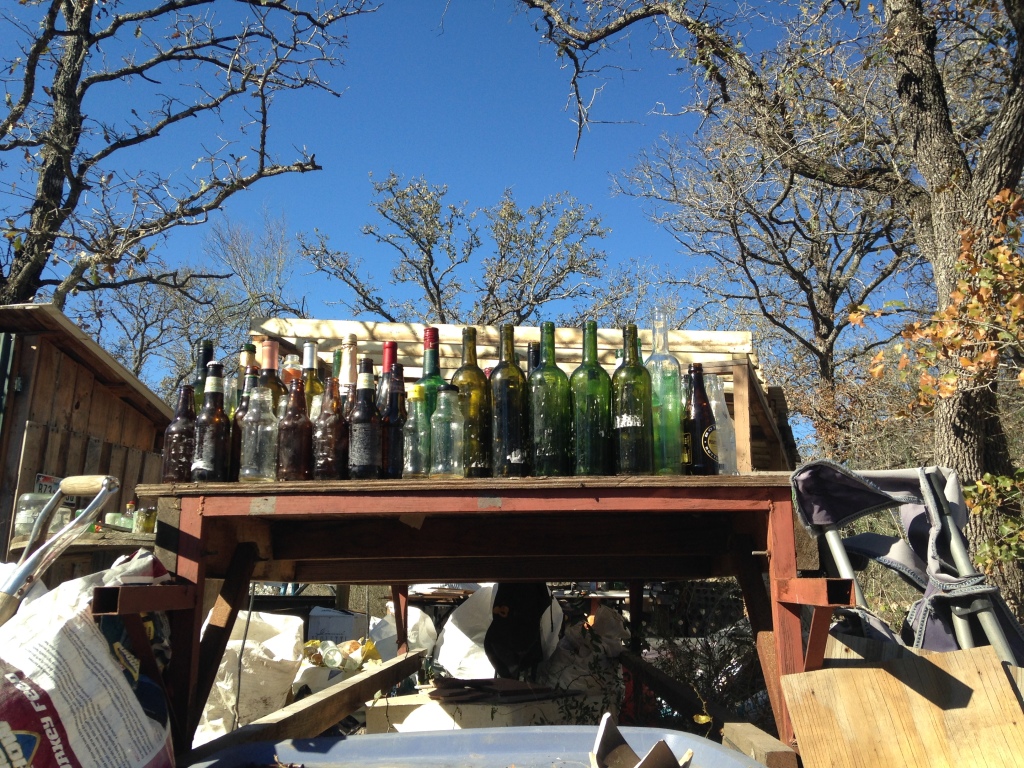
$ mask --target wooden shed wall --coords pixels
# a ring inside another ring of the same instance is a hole
[[[136,484],[160,482],[160,445],[167,420],[157,423],[98,380],[91,369],[64,350],[60,335],[27,334],[16,337],[2,436],[2,485],[0,489],[0,536],[6,549],[12,528],[16,500],[22,493],[33,492],[37,473],[63,477],[79,474],[110,474],[121,481],[121,492],[108,503],[108,509],[117,509],[133,497]]]

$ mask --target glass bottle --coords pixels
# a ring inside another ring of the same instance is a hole
[[[653,470],[653,444],[651,386],[651,378],[649,372],[639,361],[636,324],[628,324],[624,330],[623,363],[614,373],[612,378],[613,392],[612,402],[613,452],[616,474],[635,475],[650,475]]]
[[[392,362],[391,366],[387,405],[381,416],[382,448],[382,477],[397,479],[402,477],[404,460],[404,428],[407,417],[407,410],[404,386],[404,365]]]
[[[298,354],[286,354],[280,368],[280,377],[286,389],[290,392],[292,380],[302,380],[302,362]]]
[[[555,327],[553,322],[541,322],[540,361],[527,380],[531,466],[531,473],[535,476],[565,476],[572,472],[571,452],[571,422],[569,381],[567,375],[557,366],[555,347]]]
[[[735,475],[739,473],[737,464],[735,424],[730,413],[725,396],[724,381],[721,376],[707,374],[705,378],[705,388],[708,394],[716,426],[716,451],[718,455],[719,474]]]
[[[491,435],[492,424],[491,391],[487,377],[477,363],[477,330],[473,327],[463,328],[462,352],[462,364],[452,375],[451,384],[457,387],[464,421],[464,469],[466,477],[490,477],[492,472],[491,452],[492,448]]]
[[[431,454],[430,477],[464,477],[464,425],[458,387],[448,384],[442,384],[438,389],[437,407],[431,417]]]
[[[424,387],[424,400],[427,419],[431,417],[436,407],[437,397],[437,391],[445,382],[440,373],[438,339],[438,329],[434,327],[425,327],[424,332],[424,345],[422,377],[416,382]],[[429,443],[430,439],[428,434],[426,450],[429,456],[430,447]]]
[[[243,421],[241,453],[239,477],[239,482],[274,482],[277,478],[278,419],[273,402],[273,393],[269,388],[260,386],[252,390],[247,411]]]
[[[692,468],[692,451],[690,431],[690,412],[692,397],[692,378],[688,372],[681,375],[680,386],[681,418],[681,473],[685,475],[691,474]]]
[[[345,420],[338,379],[332,376],[327,379],[319,417],[314,421],[313,442],[313,474],[315,480],[329,480],[346,479],[348,475],[348,458],[349,436],[348,425]]]
[[[612,475],[611,378],[599,362],[597,347],[597,321],[586,321],[583,331],[583,361],[570,378],[570,401],[571,405],[574,464],[574,475]]]
[[[526,405],[526,381],[524,373],[516,361],[514,346],[514,325],[502,325],[500,329],[501,341],[498,364],[491,373],[490,382],[492,398],[492,449],[493,477],[522,477],[528,474],[526,447],[526,426],[524,416]]]
[[[256,348],[254,344],[250,343],[244,343],[239,353],[239,363],[236,381],[236,402],[240,402],[245,388],[245,378],[248,373],[250,368],[256,368],[258,375],[258,369],[256,361]]]
[[[316,342],[308,341],[303,344],[302,378],[307,414],[311,421],[315,421],[320,412],[321,404],[325,389],[319,373],[318,346]]]
[[[306,412],[305,395],[300,377],[291,379],[289,386],[289,394],[284,416],[280,419],[278,427],[278,454],[277,475],[279,481],[300,481],[313,479],[313,463],[312,450],[313,426]]]
[[[681,473],[682,453],[680,384],[681,372],[679,362],[669,350],[668,335],[668,318],[662,310],[656,310],[653,317],[653,352],[644,365],[651,376],[652,390],[652,418],[654,462],[654,473],[661,475],[677,475]]]
[[[227,480],[229,454],[230,422],[224,410],[224,392],[223,365],[212,361],[207,367],[203,405],[201,412],[196,416],[195,449],[191,471],[192,482],[222,482]]]
[[[203,339],[195,346],[196,377],[192,384],[194,395],[194,407],[197,414],[201,411],[204,403],[204,392],[205,380],[208,374],[208,365],[213,359],[213,340]]]
[[[178,388],[178,401],[174,417],[164,431],[162,459],[162,483],[190,482],[195,445],[195,425],[196,417],[194,403],[194,390],[192,385],[185,384]]]
[[[691,475],[718,475],[718,454],[716,424],[713,411],[706,391],[702,363],[692,363],[689,368],[692,390],[689,417],[689,438],[691,453]]]
[[[348,420],[355,401],[355,393],[357,381],[357,337],[353,334],[347,334],[342,341],[341,347],[340,366],[338,375],[339,381],[339,390],[343,401],[346,420]]]
[[[381,437],[381,418],[376,406],[376,389],[374,380],[372,359],[364,357],[360,362],[360,371],[358,375],[354,404],[349,417],[350,440],[349,445],[349,474],[352,479],[376,479],[381,476],[382,468]]]
[[[377,383],[376,398],[376,402],[379,412],[383,415],[389,404],[389,398],[390,386],[392,378],[392,366],[397,360],[397,342],[391,341],[384,341],[382,349],[382,361],[381,374]]]
[[[241,452],[242,422],[247,411],[252,391],[258,384],[258,377],[251,367],[244,379],[245,383],[236,408],[231,418],[231,432],[228,471],[228,480],[232,482],[238,481],[239,473]]]
[[[425,415],[425,402],[423,386],[417,383],[412,385],[408,394],[407,415],[403,431],[403,478],[424,477],[428,474],[430,463],[428,435],[430,431],[430,421]]]
[[[261,364],[259,386],[270,390],[272,404],[276,414],[280,417],[287,398],[287,391],[278,373],[279,343],[275,340],[263,340],[261,347]]]
[[[536,342],[528,342],[527,347],[526,358],[527,368],[525,373],[527,380],[540,363],[541,355],[541,344]]]

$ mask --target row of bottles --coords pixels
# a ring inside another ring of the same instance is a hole
[[[305,344],[301,366],[296,355],[287,356],[279,373],[277,341],[263,341],[262,369],[255,364],[255,347],[248,343],[241,352],[233,412],[225,411],[224,365],[212,360],[212,343],[203,342],[197,352],[197,364],[206,359],[204,375],[180,389],[177,414],[165,433],[164,482],[311,480],[444,476],[489,477],[736,473],[735,434],[719,377],[704,375],[701,364],[693,363],[686,375],[668,348],[668,323],[663,313],[654,318],[654,348],[645,365],[641,360],[636,325],[624,329],[621,365],[610,376],[598,362],[597,323],[589,320],[583,330],[583,362],[569,377],[556,365],[554,324],[541,323],[541,344],[528,347],[528,370],[524,373],[515,354],[513,325],[500,327],[499,364],[487,375],[477,364],[475,327],[463,329],[463,362],[447,383],[440,374],[437,328],[424,329],[423,376],[406,392],[402,365],[395,362],[397,342],[384,342],[381,375],[375,380],[371,358],[356,359],[356,338],[350,334],[335,353],[332,375],[320,381],[315,343]]]

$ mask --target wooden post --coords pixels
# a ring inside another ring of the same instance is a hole
[[[736,437],[736,451],[737,465],[739,472],[749,472],[753,471],[751,436],[750,401],[750,378],[748,364],[745,356],[741,361],[737,361],[733,366],[733,415]]]

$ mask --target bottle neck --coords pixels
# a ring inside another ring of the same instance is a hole
[[[315,345],[311,344],[306,344],[303,348],[303,362],[302,364],[303,370],[316,370],[317,366],[317,349]]]
[[[262,349],[261,371],[273,371],[276,375],[278,368],[278,347],[276,342],[266,342]]]
[[[357,379],[357,371],[356,348],[353,346],[343,348],[340,374],[342,383],[355,385]]]
[[[386,342],[383,348],[382,361],[382,375],[389,375],[391,372],[391,367],[396,361],[396,344],[392,342]]]
[[[639,361],[637,347],[637,329],[635,325],[628,325],[624,335],[624,343],[623,352],[625,365],[637,365]]]
[[[543,323],[541,331],[540,366],[547,366],[555,364],[555,337],[553,324],[549,323]]]
[[[440,376],[439,357],[439,352],[436,346],[432,347],[428,347],[424,349],[423,367],[423,377]]]
[[[669,353],[668,325],[665,316],[656,315],[652,325],[653,337],[653,354],[668,355]]]
[[[477,366],[476,331],[472,328],[465,328],[463,334],[462,363],[464,366],[468,365]]]
[[[597,329],[596,322],[586,322],[584,327],[583,348],[583,362],[589,365],[598,364],[597,341]]]
[[[195,418],[195,395],[194,388],[189,385],[182,385],[179,390],[179,398],[175,414],[175,418],[186,418],[192,420]]]
[[[515,365],[514,336],[514,332],[512,326],[502,326],[501,335],[500,360],[511,365]]]
[[[223,407],[224,397],[224,380],[222,376],[207,375],[204,388],[204,408],[211,407]]]

